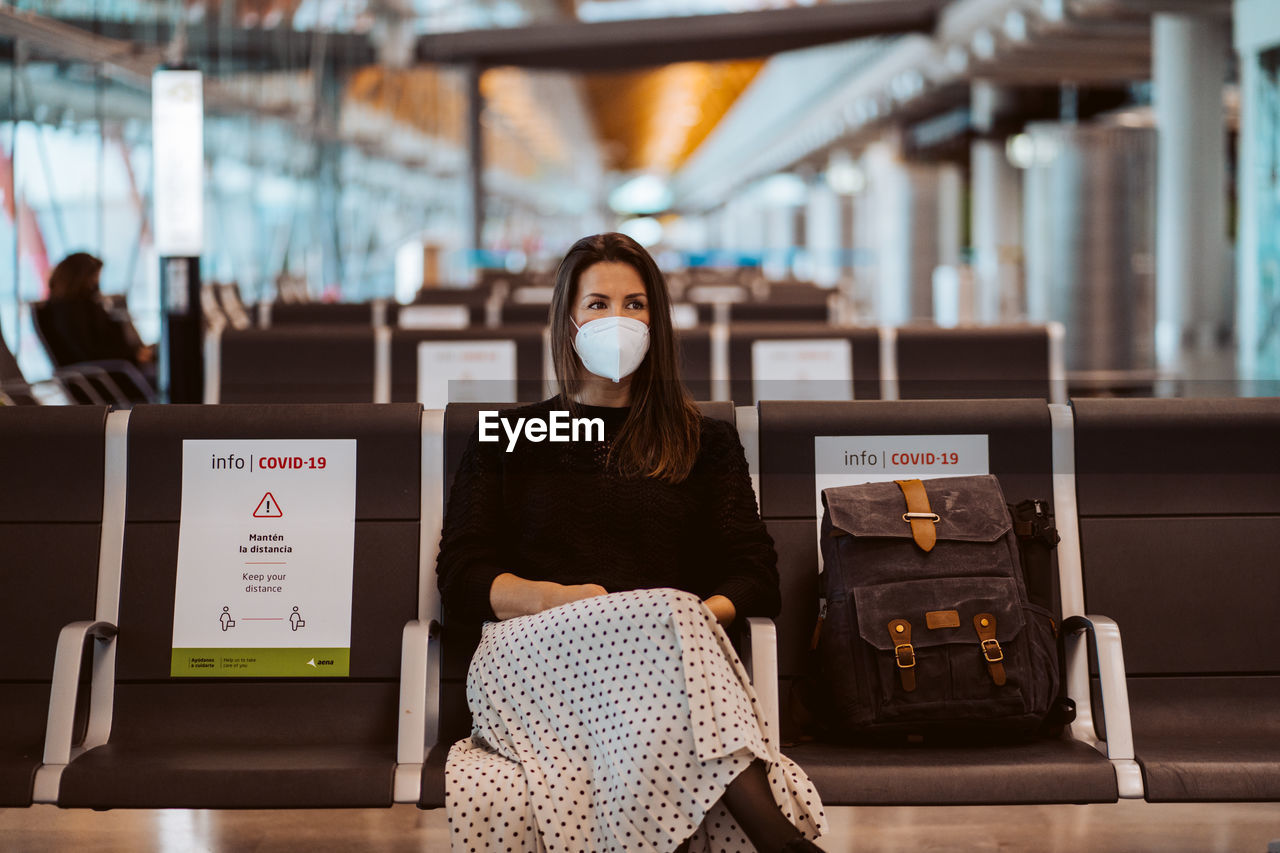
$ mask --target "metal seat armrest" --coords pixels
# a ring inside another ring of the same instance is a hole
[[[81,382],[92,385],[102,399],[109,404],[124,406],[128,406],[130,402],[127,396],[116,382],[109,371],[98,363],[92,362],[81,362],[58,369],[59,372],[75,372]]]
[[[40,403],[44,405],[67,405],[73,403],[64,386],[55,379],[50,379],[33,383],[28,386],[31,395]]]
[[[114,646],[117,630],[114,624],[101,621],[79,621],[64,626],[60,633],[56,651],[43,757],[45,765],[65,765],[71,761],[79,684],[86,639],[95,639],[95,649],[89,722],[81,751],[106,743],[110,729],[111,696],[114,690]]]
[[[440,624],[433,620],[428,623],[414,619],[406,624],[402,633],[402,648],[396,768],[393,797],[395,802],[417,802],[420,794],[421,770],[427,751],[436,744],[439,728]]]
[[[1120,631],[1113,619],[1098,615],[1077,615],[1065,619],[1062,626],[1066,647],[1068,694],[1076,701],[1077,715],[1070,728],[1072,738],[1088,743],[1108,757],[1116,768],[1120,797],[1125,798],[1143,798],[1144,790],[1141,773],[1135,758],[1127,684]],[[1097,669],[1101,691],[1101,718],[1106,739],[1101,738],[1092,705],[1090,666],[1091,658]],[[1089,637],[1093,640],[1090,650]]]
[[[118,401],[104,399],[98,388],[94,387],[86,373],[74,368],[63,367],[54,369],[53,380],[61,386],[65,395],[74,402],[81,402],[76,398],[73,388],[82,394],[87,404],[94,405],[109,405]]]
[[[153,403],[157,402],[157,396],[151,385],[139,369],[132,362],[122,359],[83,361],[79,366],[89,366],[97,368],[109,374],[119,374],[125,377],[143,394],[145,399],[141,402]],[[116,382],[117,390],[129,401],[128,395],[125,395]]]
[[[743,658],[766,721],[766,735],[776,748],[780,743],[780,721],[776,626],[771,619],[760,617],[747,617],[745,621]]]

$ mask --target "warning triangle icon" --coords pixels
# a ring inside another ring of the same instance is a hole
[[[283,514],[274,496],[268,491],[262,499],[253,513],[253,517],[258,518],[281,518]]]

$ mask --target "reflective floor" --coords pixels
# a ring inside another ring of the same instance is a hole
[[[820,842],[826,851],[1072,851],[1125,851],[1266,853],[1270,841],[1280,842],[1280,804],[1210,804],[1168,805],[1126,801],[1114,805],[933,808],[846,808],[830,810],[832,833]],[[168,853],[192,851],[447,851],[447,828],[443,811],[423,812],[404,804],[388,810],[247,811],[72,811],[43,805],[28,809],[0,809],[0,851],[7,853],[43,853],[47,851],[118,851]]]

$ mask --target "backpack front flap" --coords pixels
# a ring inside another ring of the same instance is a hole
[[[930,507],[939,519],[934,523],[937,543],[929,552],[915,545],[911,523],[903,517],[909,511],[901,488],[894,481],[824,489],[823,549],[825,563],[836,562],[838,570],[855,571],[858,585],[943,576],[994,576],[1017,577],[1016,541],[1012,536],[1012,523],[997,479],[991,475],[924,480]],[[842,553],[854,554],[859,553],[856,570],[841,559]],[[988,547],[972,547],[977,543],[988,543]],[[833,575],[828,584],[840,582]],[[829,586],[829,599],[835,590]]]

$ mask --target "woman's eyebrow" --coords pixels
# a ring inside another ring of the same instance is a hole
[[[598,293],[589,293],[582,297],[583,300],[592,299],[602,299],[607,300],[611,297],[606,294]],[[644,292],[635,292],[624,296],[623,299],[643,298],[647,298],[647,294]]]

